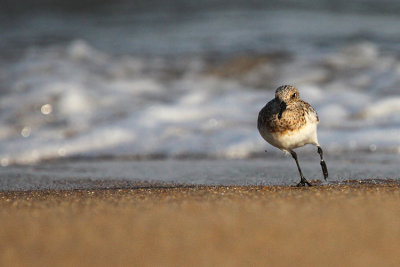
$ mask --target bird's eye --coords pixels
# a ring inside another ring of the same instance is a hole
[[[296,98],[297,94],[295,93],[293,93],[292,96],[292,98]]]

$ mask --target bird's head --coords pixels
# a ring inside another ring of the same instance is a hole
[[[294,86],[288,85],[284,85],[277,88],[275,94],[275,100],[276,98],[279,102],[280,103],[284,102],[286,105],[293,101],[297,101],[300,97],[300,95],[298,91]]]

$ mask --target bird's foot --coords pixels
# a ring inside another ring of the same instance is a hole
[[[296,186],[299,187],[303,187],[307,185],[311,187],[312,185],[311,183],[307,181],[303,176],[301,180]]]

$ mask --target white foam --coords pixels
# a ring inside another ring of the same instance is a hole
[[[141,155],[164,154],[168,156],[187,154],[197,154],[236,158],[245,157],[266,150],[273,151],[258,134],[256,126],[258,111],[273,97],[275,87],[281,84],[293,84],[299,88],[301,97],[312,104],[319,114],[319,142],[328,150],[379,149],[390,149],[400,147],[400,136],[397,126],[400,121],[400,98],[394,95],[398,93],[400,61],[389,55],[381,55],[378,48],[370,43],[352,44],[336,51],[317,56],[294,58],[277,64],[266,62],[252,69],[246,70],[248,74],[227,77],[209,74],[208,66],[201,57],[184,57],[173,60],[161,57],[145,58],[126,56],[113,56],[99,51],[82,41],[76,41],[65,47],[52,47],[32,52],[5,70],[5,90],[0,100],[2,111],[0,115],[0,160],[3,166],[14,162],[27,163],[43,159],[79,155],[97,155],[101,154],[122,155]],[[276,85],[265,90],[257,89],[265,76],[275,78],[267,83]],[[46,115],[42,109],[47,104],[52,109]]]
[[[360,112],[360,116],[364,118],[372,119],[397,115],[397,113],[400,113],[400,97],[390,97],[392,98],[388,98],[380,99],[375,102],[371,103]]]

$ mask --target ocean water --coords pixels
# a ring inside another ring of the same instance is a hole
[[[125,0],[112,3],[107,1],[87,2],[61,1],[57,4],[29,1],[22,7],[10,3],[0,13],[0,162],[1,166],[38,163],[48,160],[77,158],[88,159],[114,158],[217,159],[225,160],[258,158],[266,155],[280,155],[278,150],[270,146],[259,136],[256,126],[258,111],[273,97],[275,88],[283,84],[292,84],[299,88],[301,97],[313,105],[320,117],[319,140],[327,155],[341,155],[351,153],[392,154],[395,159],[400,151],[400,22],[398,3],[382,4],[378,1],[304,1],[270,2],[206,1],[201,5],[193,1],[174,2],[164,1],[139,2],[134,5]],[[303,154],[315,153],[313,147],[302,150]]]

